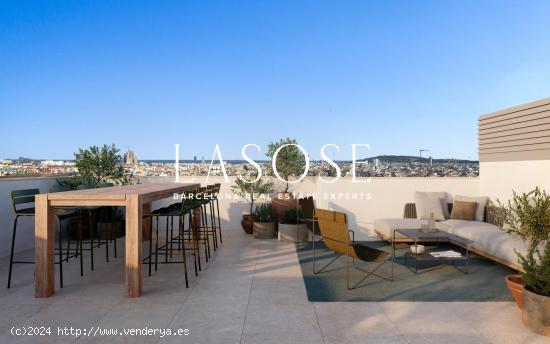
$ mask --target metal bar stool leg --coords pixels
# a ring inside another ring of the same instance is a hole
[[[14,248],[15,244],[16,232],[17,224],[19,216],[16,216],[14,220],[11,246],[10,257],[10,261],[8,279],[7,289],[11,287],[11,283],[12,269],[13,264]]]
[[[209,208],[209,212],[211,225],[213,236],[213,241],[214,251],[216,251],[217,247],[218,247],[216,231],[216,228],[214,220],[214,216],[212,203],[211,199],[209,203],[208,202]]]
[[[80,271],[82,277],[83,275],[83,240],[82,221],[82,211],[80,211],[79,229],[79,248],[77,248],[80,252]]]
[[[115,226],[116,211],[116,207],[112,207],[112,226],[114,246],[114,258],[117,258],[117,242],[118,232],[116,227]]]
[[[185,280],[186,288],[189,288],[188,276],[187,265],[186,253],[184,249],[182,254],[183,258],[184,270]]]
[[[219,211],[219,206],[218,199],[216,196],[215,201],[216,206],[215,206],[217,214],[217,223],[219,232],[220,242],[221,243],[223,243],[222,234],[221,225],[221,221]]]
[[[152,262],[152,243],[153,239],[152,232],[152,217],[151,220],[151,226],[149,226],[149,255],[148,268],[148,272],[149,276],[151,276]],[[116,243],[115,246],[116,248]]]
[[[169,235],[169,220],[168,216],[165,216],[166,225],[165,232],[165,263],[168,263],[168,259]]]
[[[69,255],[71,246],[71,234],[69,229],[68,237],[67,248],[66,260],[68,263],[69,259]]]
[[[199,238],[198,236],[199,232],[194,227],[193,212],[190,212],[189,221],[189,230],[192,236],[191,240],[193,244],[194,248],[195,256],[197,260],[198,264],[199,271],[202,271],[200,255],[200,251]]]
[[[173,236],[174,220],[174,216],[171,216],[170,219],[170,241],[169,239],[170,247],[170,258],[174,257],[173,256],[173,252],[172,254],[173,248]]]
[[[92,218],[93,214],[91,210],[90,212],[89,225],[90,241],[91,245],[90,246],[91,269],[93,272],[94,268],[94,235],[93,220]]]
[[[158,239],[159,221],[159,217],[157,214],[156,219],[156,229],[155,234],[156,238],[155,247],[155,271],[158,271]]]
[[[206,261],[207,263],[210,256],[210,248],[209,244],[207,227],[202,223],[199,224],[203,230],[203,235],[204,235],[203,239],[205,248],[205,253]],[[202,206],[200,206],[199,210],[201,217],[201,221],[204,221],[204,214]]]
[[[106,262],[109,262],[109,243],[110,235],[112,224],[112,219],[108,219],[107,212],[108,209],[105,209],[105,214],[103,214],[106,222],[108,222],[108,227],[106,233],[103,235],[105,235],[106,253]]]
[[[183,214],[180,218],[180,230],[181,240],[183,247],[183,254],[185,257],[186,252],[185,245],[184,237],[183,236],[185,232],[185,214]],[[198,276],[197,260],[196,249],[195,251],[195,246],[193,243],[192,247],[194,260],[194,266],[195,276]]]
[[[58,237],[59,245],[58,243],[59,255],[59,272],[60,284],[60,288],[63,288],[63,261],[62,240],[62,231],[61,222],[59,218],[60,217],[56,217],[56,220],[58,228]]]

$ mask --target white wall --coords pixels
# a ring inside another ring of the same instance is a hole
[[[479,196],[479,178],[372,178],[366,183],[352,183],[351,178],[341,178],[337,183],[327,184],[320,182],[317,177],[307,177],[300,183],[292,185],[288,191],[296,193],[314,193],[316,197],[316,207],[347,212],[349,216],[350,225],[356,232],[356,238],[359,240],[374,236],[372,229],[374,220],[378,218],[395,217],[401,218],[403,214],[404,203],[413,202],[414,191],[447,191],[451,196],[457,194],[471,196]],[[235,229],[240,229],[240,221],[243,214],[248,213],[248,204],[242,200],[222,199],[220,201],[220,216],[222,220],[222,228]],[[208,183],[222,183],[221,195],[231,194],[231,187],[235,177],[229,178],[229,183],[225,183],[222,177],[210,177]],[[171,179],[161,178],[145,178],[142,182],[165,182]],[[345,199],[346,195],[351,198],[353,193],[366,196],[364,200],[356,199]],[[204,178],[195,177],[195,181],[206,185]],[[337,195],[342,194],[340,199],[330,199],[331,195]],[[277,183],[276,190],[282,190],[284,185]]]
[[[519,192],[526,192],[531,190],[538,186],[550,193],[550,160],[535,160],[533,161],[509,161],[487,162],[480,162],[480,191],[482,195],[487,195],[493,199],[508,200],[512,195],[512,190]]]
[[[358,241],[374,235],[372,228],[375,218],[394,217],[403,217],[403,204],[413,201],[413,191],[446,191],[452,195],[458,194],[465,195],[479,195],[480,178],[373,178],[367,183],[352,183],[350,178],[343,178],[334,184],[323,184],[316,177],[308,177],[303,181],[290,187],[290,192],[313,193],[317,196],[316,205],[321,208],[344,211],[349,214],[350,226],[355,230]],[[41,192],[46,192],[50,186],[56,183],[55,178],[34,178],[16,179],[0,179],[0,256],[5,256],[9,254],[13,216],[9,200],[9,190],[40,187]],[[240,222],[242,215],[248,212],[248,204],[242,199],[221,198],[220,203],[220,216],[222,220],[222,227],[226,230],[241,230]],[[34,244],[34,219],[23,219],[18,230],[17,251],[32,248]],[[220,182],[222,186],[221,191],[222,196],[230,195],[234,177],[229,178],[229,182],[225,183],[222,177],[210,177],[208,184]],[[350,198],[352,193],[361,194],[369,198],[364,200],[340,199],[324,199],[325,193],[329,196],[341,194],[344,198],[347,192]],[[150,177],[140,179],[144,183],[155,183],[172,182],[173,178]],[[153,207],[160,207],[172,201],[168,200],[154,203]],[[195,177],[196,182],[206,184],[204,177]],[[277,190],[283,190],[283,184],[277,183]]]
[[[319,192],[336,194],[340,192],[361,192],[370,194],[371,198],[367,200],[326,200],[322,199],[317,202],[317,207],[348,212],[351,227],[356,231],[356,238],[360,239],[375,235],[372,230],[374,220],[378,218],[403,218],[404,203],[414,202],[413,196],[415,191],[446,191],[449,195],[449,201],[453,201],[451,197],[458,194],[475,196],[479,194],[479,178],[372,178],[369,183],[361,184],[351,183],[351,178],[346,178],[336,184],[327,184],[317,183]]]

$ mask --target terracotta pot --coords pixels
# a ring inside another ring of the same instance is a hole
[[[308,240],[309,229],[306,224],[289,224],[279,223],[278,226],[278,241],[298,242],[302,242]]]
[[[519,309],[523,309],[523,300],[522,302],[524,286],[526,286],[525,285],[520,275],[509,275],[505,277],[506,283]]]
[[[259,239],[270,239],[274,238],[275,234],[275,222],[254,222],[253,225],[253,234],[254,238]]]
[[[252,234],[253,232],[253,224],[256,217],[254,214],[246,214],[242,216],[241,225],[244,230],[247,234]]]
[[[523,294],[523,304],[522,321],[525,326],[534,332],[546,336],[550,336],[550,297],[535,293],[525,286]]]
[[[297,201],[291,193],[279,192],[271,201],[273,216],[276,223],[280,222],[283,218],[284,213],[286,209],[293,207],[297,207]]]

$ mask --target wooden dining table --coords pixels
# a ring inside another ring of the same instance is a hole
[[[143,184],[119,186],[35,195],[35,297],[42,298],[53,296],[55,292],[54,263],[54,214],[53,207],[68,206],[72,207],[103,206],[118,206],[126,208],[125,217],[125,286],[128,297],[140,297],[142,290],[142,243],[144,236],[148,234],[148,224],[144,224],[143,213],[151,210],[151,202],[172,197],[176,193],[180,194],[200,187],[199,183],[168,183],[154,184]]]

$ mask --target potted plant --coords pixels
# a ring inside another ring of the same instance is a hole
[[[56,180],[59,185],[68,187],[75,191],[80,184],[89,184],[97,187],[106,182],[123,185],[131,184],[135,182],[132,178],[132,174],[122,166],[122,157],[119,153],[119,149],[113,143],[112,145],[94,146],[84,149],[80,148],[75,154],[75,164],[78,170],[78,174],[73,175],[66,179]],[[97,227],[101,233],[108,233],[110,228],[114,228],[114,234],[118,237],[124,235],[124,214],[120,208],[113,208],[103,207],[100,213],[96,215]],[[84,237],[88,239],[90,230],[89,225],[89,212],[82,212],[82,218],[71,218],[69,225],[69,229],[71,237],[77,239],[81,225]]]
[[[294,207],[286,209],[283,215],[282,221],[278,225],[278,241],[284,241],[299,242],[307,240],[309,230],[307,224],[300,223],[300,219],[303,218],[302,211],[300,207]]]
[[[525,285],[522,300],[523,304],[522,319],[525,326],[542,335],[550,336],[550,195],[538,188],[520,195],[514,192],[513,197],[506,205],[498,201],[497,215],[505,226],[503,230],[522,239],[526,245],[526,254],[516,253],[523,270],[521,277]]]
[[[254,182],[249,182],[237,176],[235,183],[232,187],[232,191],[246,200],[249,205],[249,213],[242,216],[241,225],[244,231],[248,234],[253,234],[253,224],[256,215],[253,212],[253,208],[256,201],[264,195],[271,193],[273,190],[273,183],[264,181],[260,178]],[[257,172],[253,173],[249,173],[253,181],[257,176]],[[245,170],[248,171],[248,170],[245,166]]]
[[[289,186],[289,177],[294,176],[301,175],[304,171],[306,163],[305,157],[297,146],[297,141],[294,139],[289,138],[269,143],[266,154],[269,158],[273,159],[277,150],[281,148],[276,157],[275,166],[279,175],[285,180],[285,186],[282,192],[277,193],[276,197],[272,200],[272,204],[275,218],[278,222],[281,220],[285,210],[288,208],[296,207],[297,203],[292,194],[288,192]]]
[[[255,220],[253,224],[253,234],[254,238],[261,239],[269,239],[274,237],[275,233],[275,223],[273,219],[272,212],[272,208],[270,204],[265,203],[256,207],[255,212]]]

